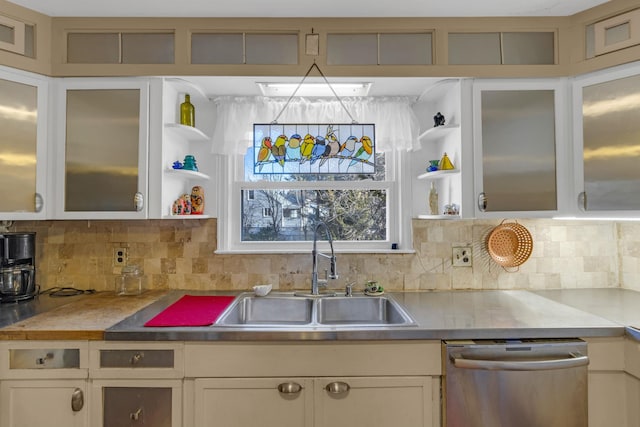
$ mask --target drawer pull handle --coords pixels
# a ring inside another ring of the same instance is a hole
[[[291,394],[295,394],[299,393],[302,389],[303,387],[299,384],[295,382],[289,382],[287,383],[283,383],[279,384],[277,388],[280,393],[289,395]]]
[[[130,361],[131,365],[135,365],[139,363],[144,357],[144,353],[138,352],[131,357]]]
[[[76,388],[73,392],[71,396],[71,405],[72,411],[77,412],[78,412],[83,409],[84,403],[84,397],[83,392],[80,388]]]
[[[142,408],[138,408],[135,412],[131,413],[130,414],[130,419],[134,421],[137,421],[141,419],[142,417]]]
[[[326,385],[325,389],[328,393],[336,395],[342,394],[347,392],[351,389],[348,383],[336,381],[337,382],[333,382]]]
[[[50,360],[54,358],[54,357],[53,353],[48,353],[44,356],[46,357],[38,358],[36,360],[36,365],[44,365],[48,359],[49,360]]]

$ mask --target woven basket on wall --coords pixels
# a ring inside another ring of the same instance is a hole
[[[499,265],[506,269],[509,268],[517,268],[529,259],[533,249],[533,240],[531,235],[527,228],[516,222],[506,222],[503,220],[500,225],[496,226],[488,235],[486,245],[491,258]]]

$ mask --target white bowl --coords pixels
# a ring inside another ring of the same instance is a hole
[[[267,284],[263,285],[259,285],[253,286],[253,290],[256,296],[266,296],[272,289],[272,284]]]

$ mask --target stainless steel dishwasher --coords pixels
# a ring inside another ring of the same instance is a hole
[[[578,339],[548,339],[544,340],[483,340],[445,341],[443,348],[445,355],[443,359],[445,377],[443,381],[444,393],[444,427],[588,427],[587,402],[587,343]]]

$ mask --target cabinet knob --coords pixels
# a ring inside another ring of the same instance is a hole
[[[577,200],[579,209],[584,212],[585,211],[587,210],[587,197],[586,192],[583,191],[578,194],[578,198]]]
[[[38,193],[35,193],[35,212],[38,213],[42,211],[44,205],[44,201],[42,195]]]
[[[299,384],[295,382],[289,382],[287,383],[283,383],[279,384],[277,388],[280,393],[290,395],[299,393],[302,389],[303,387]]]
[[[134,196],[134,202],[135,210],[139,212],[143,210],[144,206],[144,197],[142,193],[140,192],[136,192]]]
[[[131,365],[135,365],[139,363],[144,357],[144,353],[138,352],[137,352],[131,357],[130,362]]]
[[[130,413],[130,419],[133,421],[137,421],[141,419],[143,414],[141,413],[143,412],[142,408],[138,408],[135,412]]]
[[[76,388],[72,393],[71,398],[71,407],[74,412],[78,412],[83,409],[84,403],[84,397],[83,392],[80,388]]]
[[[483,192],[481,192],[478,196],[478,207],[481,212],[485,212],[487,208],[487,198],[485,193]]]
[[[325,389],[328,393],[336,395],[342,394],[347,392],[351,389],[350,388],[349,384],[344,382],[336,381],[337,382],[333,382],[326,385]]]

